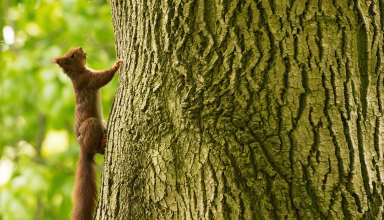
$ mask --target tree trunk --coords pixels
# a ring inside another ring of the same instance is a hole
[[[111,0],[118,56],[126,61],[120,75],[120,83],[109,122],[109,138],[102,184],[96,219],[337,219],[384,218],[383,191],[384,166],[383,115],[383,41],[384,1],[362,0],[319,1],[265,0],[192,0],[188,1],[172,0],[163,1],[149,0]]]

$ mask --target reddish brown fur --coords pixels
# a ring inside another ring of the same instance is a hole
[[[70,78],[73,84],[76,98],[75,127],[76,136],[81,148],[80,152],[80,156],[77,167],[74,193],[73,198],[74,207],[72,211],[72,220],[90,220],[92,219],[96,201],[96,193],[95,172],[93,167],[95,154],[99,153],[103,154],[106,141],[105,138],[105,130],[102,121],[98,90],[112,79],[115,73],[123,62],[121,60],[117,61],[110,70],[102,71],[93,71],[86,68],[86,53],[80,48],[75,48],[68,51],[64,56],[53,59],[58,64]]]

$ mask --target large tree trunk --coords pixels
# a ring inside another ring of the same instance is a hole
[[[383,38],[384,4],[382,0],[337,1],[247,0],[192,0],[188,1],[172,0],[111,0],[118,55],[125,60],[120,83],[109,122],[109,139],[102,185],[96,219],[302,219],[383,218],[384,143],[383,138]]]

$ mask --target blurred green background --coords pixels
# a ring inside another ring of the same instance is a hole
[[[79,147],[75,140],[73,132],[74,98],[71,83],[58,67],[51,62],[52,58],[63,54],[71,47],[81,46],[87,51],[88,66],[97,69],[104,69],[110,67],[115,60],[114,41],[110,7],[106,0],[30,0],[20,1],[0,0],[0,166],[0,219],[4,220],[53,219],[68,219],[71,208],[71,197],[75,167],[79,151]],[[118,81],[116,76],[112,83],[105,87],[102,91],[104,118],[107,118]],[[102,157],[98,157],[98,171],[101,171]]]

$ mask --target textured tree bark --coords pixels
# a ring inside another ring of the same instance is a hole
[[[109,123],[109,139],[102,185],[96,219],[335,219],[384,218],[383,201],[384,156],[383,127],[383,37],[384,1],[358,0],[317,1],[267,0],[191,0],[187,1],[173,0],[111,0],[118,56],[126,61]]]

